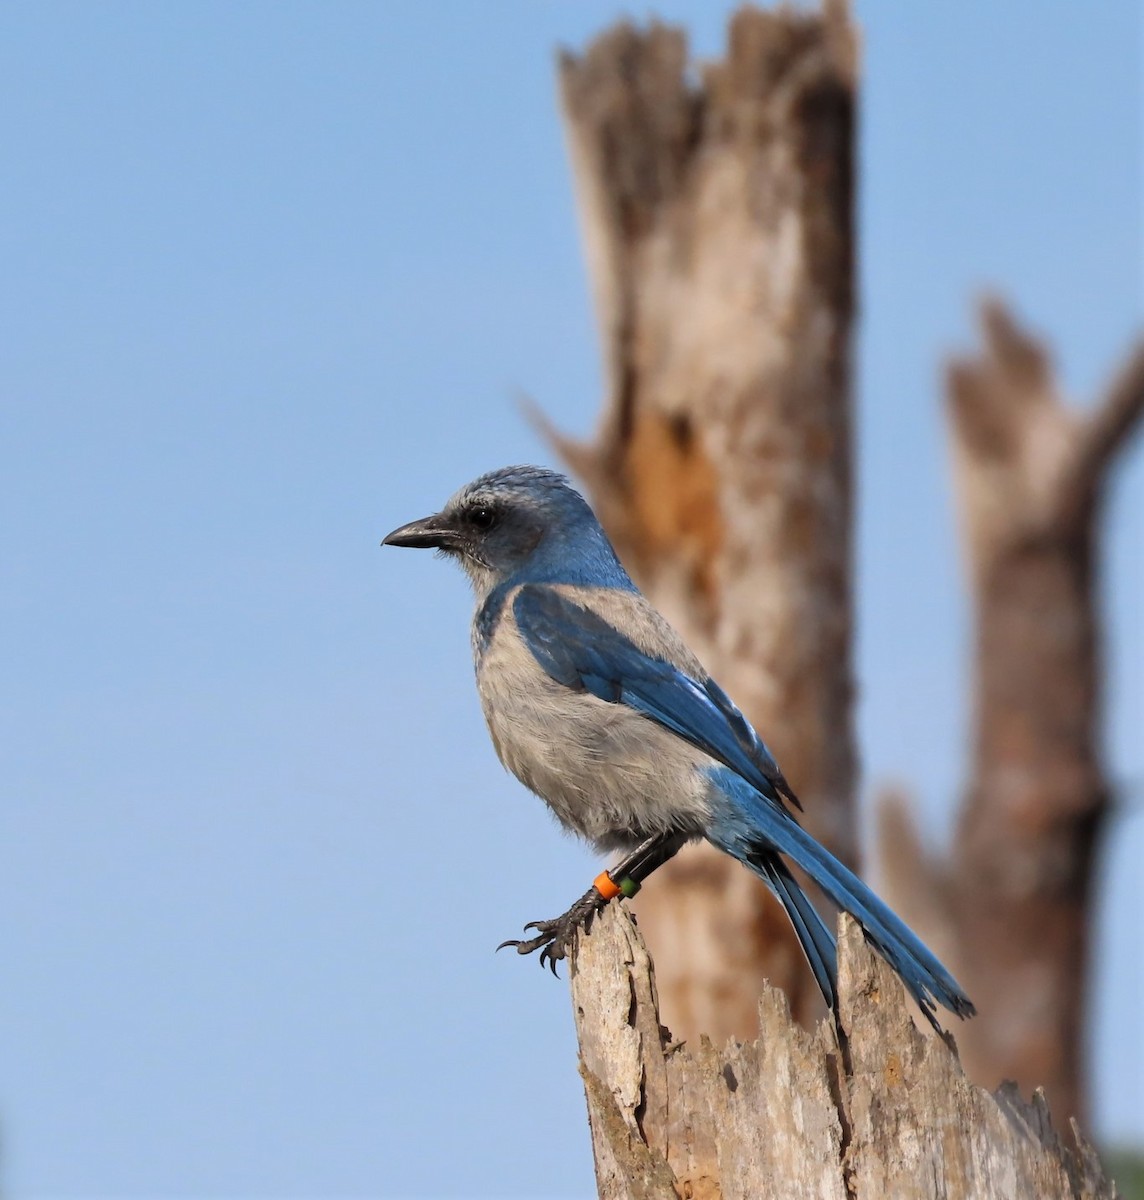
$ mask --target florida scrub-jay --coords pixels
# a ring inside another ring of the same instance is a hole
[[[563,826],[589,840],[599,851],[624,854],[563,917],[529,924],[537,936],[507,943],[554,966],[596,912],[617,895],[633,895],[645,878],[689,841],[704,839],[758,873],[788,914],[823,995],[836,1012],[837,961],[834,936],[787,867],[784,857],[799,866],[831,900],[858,920],[868,940],[892,966],[935,1027],[935,1001],[963,1018],[975,1009],[953,977],[902,921],[862,882],[803,829],[792,811],[802,807],[768,749],[727,695],[631,581],[587,502],[558,473],[523,465],[490,472],[458,491],[439,513],[401,526],[383,540],[388,545],[437,549],[461,563],[475,591],[472,643],[480,701],[496,751],[505,766],[548,804]]]

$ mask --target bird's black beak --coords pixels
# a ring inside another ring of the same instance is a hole
[[[382,545],[416,548],[436,548],[445,549],[456,548],[459,543],[458,531],[448,518],[439,513],[403,525],[389,533],[383,540]]]

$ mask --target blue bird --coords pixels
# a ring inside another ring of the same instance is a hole
[[[566,956],[576,935],[613,897],[634,895],[648,875],[690,841],[705,839],[759,875],[789,916],[824,998],[837,1013],[836,938],[791,873],[785,859],[797,865],[836,905],[853,916],[937,1029],[936,1003],[965,1018],[976,1011],[963,990],[927,947],[868,887],[803,829],[792,810],[802,808],[771,753],[735,705],[629,578],[589,505],[561,475],[545,469],[518,465],[485,474],[456,493],[440,512],[391,531],[382,544],[435,549],[460,562],[475,591],[472,645],[480,700],[496,752],[507,769],[544,800],[564,827],[590,841],[600,852],[623,854],[563,916],[526,925],[537,936],[505,943],[552,966]]]

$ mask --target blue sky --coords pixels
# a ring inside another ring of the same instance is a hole
[[[527,919],[561,911],[598,868],[495,763],[472,692],[464,581],[432,557],[378,551],[379,537],[490,466],[551,458],[514,409],[518,389],[534,395],[562,428],[587,435],[599,410],[599,365],[555,98],[553,58],[630,9],[610,3],[39,3],[0,8],[0,326],[1,643],[0,842],[0,1183],[15,1195],[591,1195],[591,1165],[565,988],[531,966],[490,952]],[[972,299],[996,286],[1052,344],[1065,385],[1081,402],[1096,393],[1142,322],[1140,23],[1136,5],[965,1],[912,6],[862,2],[859,630],[860,719],[866,794],[889,779],[911,785],[935,842],[946,832],[962,777],[968,632],[937,382],[944,356],[973,344]],[[1091,1032],[1098,1134],[1144,1143],[1144,1047],[1137,1019],[1144,826],[1143,454],[1138,443],[1118,474],[1107,512],[1104,606],[1108,619],[1110,769],[1129,804],[1109,832]],[[729,5],[678,0],[654,11],[689,28],[700,53],[717,53]]]

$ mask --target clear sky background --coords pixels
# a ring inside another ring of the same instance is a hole
[[[0,785],[0,1184],[11,1196],[593,1195],[590,1156],[565,984],[492,948],[530,918],[561,912],[598,867],[495,762],[471,687],[466,584],[434,558],[377,549],[385,531],[434,508],[459,484],[494,465],[552,459],[521,419],[511,397],[525,389],[569,432],[591,432],[601,380],[553,84],[556,47],[579,47],[626,9],[608,0],[481,3],[9,3],[0,6]],[[1097,392],[1141,325],[1141,32],[1136,3],[963,0],[917,5],[859,2],[865,47],[861,137],[859,668],[866,794],[891,778],[914,788],[935,842],[946,833],[964,769],[968,624],[950,497],[937,371],[948,351],[973,345],[972,299],[996,286],[1053,345],[1065,384],[1081,402]],[[1108,1141],[1144,1143],[1144,1050],[1140,1019],[1144,836],[1144,454],[1138,442],[1111,489],[1104,563],[1109,662],[1108,755],[1126,806],[1108,832],[1091,1034],[1097,1133]],[[719,52],[728,4],[667,0],[654,11],[687,25],[701,54]]]

